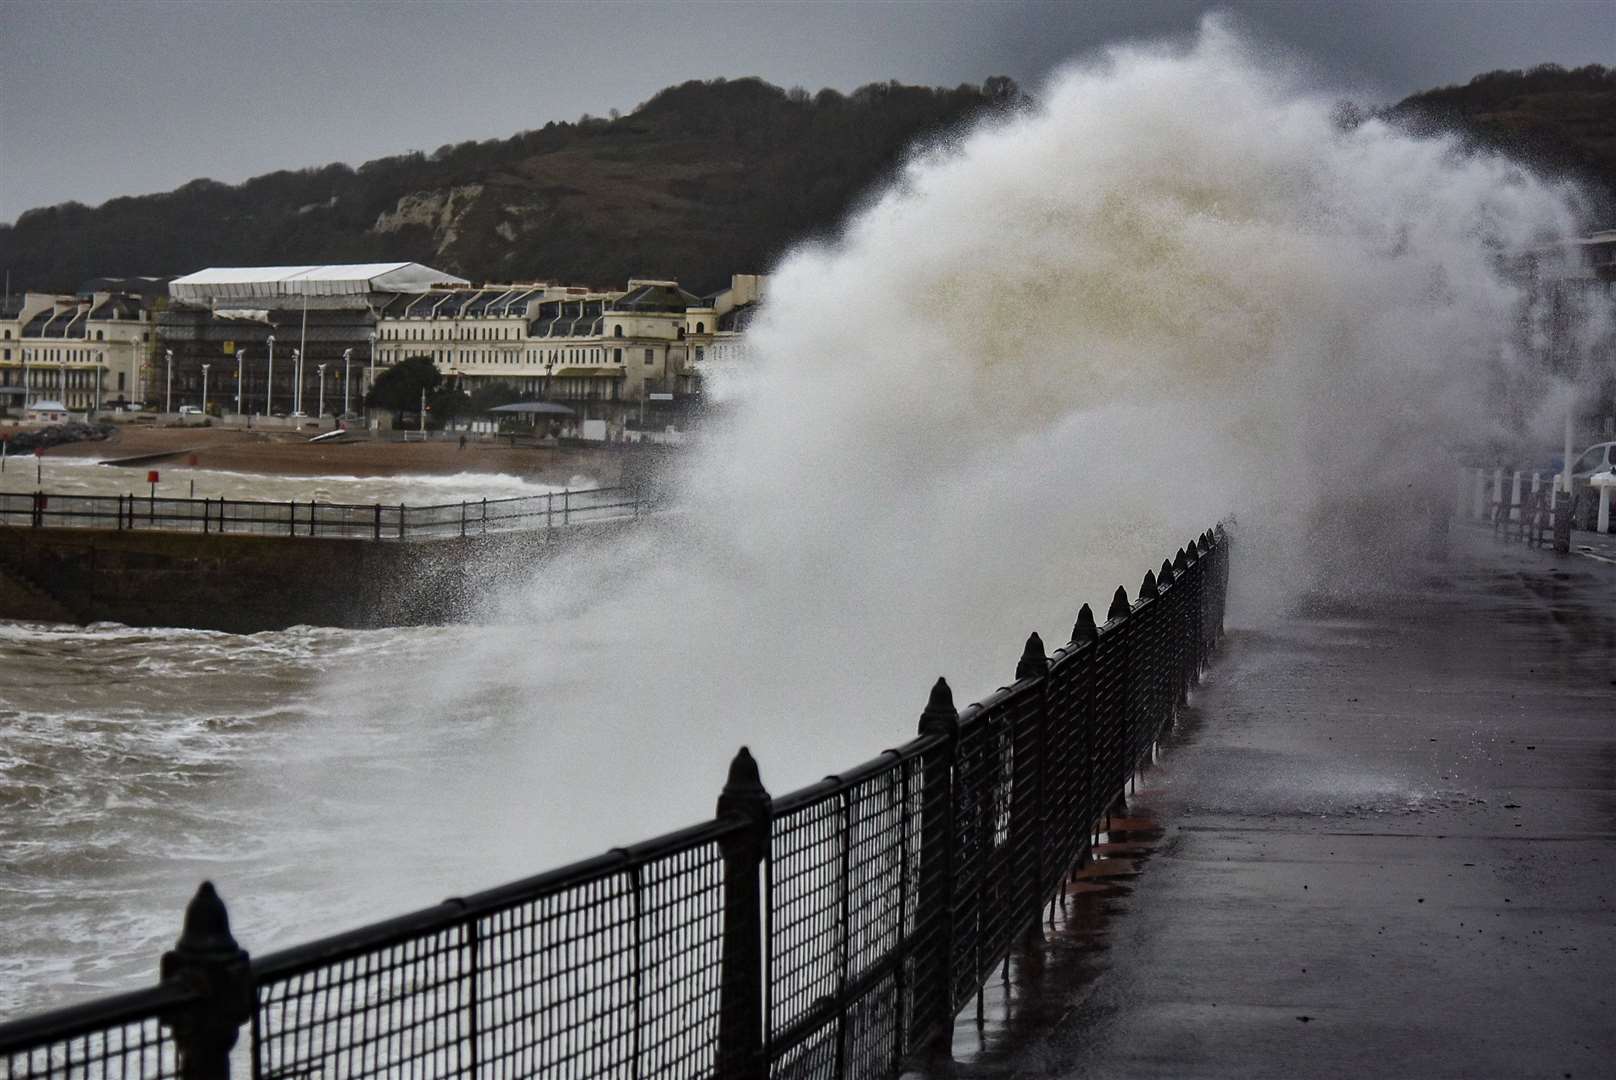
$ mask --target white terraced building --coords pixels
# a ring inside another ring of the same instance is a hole
[[[761,299],[765,279],[758,275],[735,275],[729,288],[708,297],[696,297],[669,280],[633,279],[620,291],[537,283],[429,289],[397,296],[380,310],[377,321],[378,363],[387,366],[415,356],[429,357],[442,373],[470,391],[479,383],[503,383],[526,395],[569,403],[582,418],[604,419],[619,425],[630,412],[668,411],[691,393],[703,366],[724,356],[737,360],[746,317]]]
[[[460,278],[413,262],[325,266],[210,268],[174,280],[169,286],[172,303],[159,319],[160,347],[153,355],[160,396],[169,397],[168,353],[172,351],[172,401],[177,405],[201,403],[203,363],[213,368],[211,404],[232,407],[239,370],[241,407],[249,412],[317,411],[322,390],[327,413],[364,396],[372,363],[379,369],[422,355],[465,391],[501,383],[522,396],[568,402],[580,419],[604,419],[619,433],[631,415],[651,425],[674,418],[695,389],[702,366],[737,355],[746,318],[762,298],[763,276],[736,275],[727,289],[697,298],[670,280],[635,279],[622,291],[542,282],[474,286]],[[303,363],[293,386],[292,349],[301,350]]]
[[[144,401],[146,393],[142,375],[154,328],[149,308],[140,295],[109,291],[93,291],[80,295],[29,293],[7,298],[0,306],[0,405],[19,413],[42,399],[56,400],[72,413],[89,413],[115,403]]]

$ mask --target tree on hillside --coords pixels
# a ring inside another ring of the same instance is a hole
[[[486,413],[499,406],[516,403],[525,400],[525,396],[508,382],[479,380],[476,388],[470,394],[470,412],[480,415]]]
[[[490,383],[486,380],[469,380],[476,388],[468,392],[464,388],[469,382],[462,380],[453,385],[445,383],[427,396],[430,416],[429,426],[440,427],[463,417],[483,417],[495,407],[524,400],[524,396],[508,383],[497,381]]]
[[[423,390],[430,399],[439,386],[441,377],[430,357],[418,355],[409,357],[383,371],[366,397],[366,406],[384,408],[399,412],[414,412],[420,409]]]

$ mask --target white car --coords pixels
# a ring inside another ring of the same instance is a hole
[[[204,415],[203,410],[197,406],[183,405],[178,409],[178,415],[182,417],[195,416],[200,417]]]
[[[1585,480],[1594,473],[1607,470],[1616,462],[1616,442],[1606,442],[1593,445],[1587,449],[1575,460],[1572,470],[1573,481]]]
[[[1596,520],[1598,493],[1589,484],[1590,476],[1616,468],[1616,442],[1604,442],[1589,447],[1574,460],[1572,471],[1573,508],[1572,512],[1573,522],[1582,528],[1593,529]]]

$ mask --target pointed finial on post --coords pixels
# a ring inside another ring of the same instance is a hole
[[[940,676],[933,685],[927,704],[919,720],[918,733],[922,735],[939,734],[952,737],[958,734],[958,711],[954,704],[951,689],[944,678]]]
[[[1050,663],[1043,643],[1039,634],[1034,631],[1028,638],[1022,655],[1018,662],[1015,674],[1017,680],[1040,676],[1047,673]]]
[[[1199,554],[1204,554],[1210,549],[1210,533],[1204,533],[1197,539],[1197,549]]]
[[[1173,566],[1176,572],[1182,573],[1188,569],[1188,559],[1185,548],[1179,548],[1173,561]]]
[[[1198,549],[1194,540],[1191,540],[1183,549],[1185,553],[1188,565],[1193,565],[1198,561],[1199,557]]]
[[[760,794],[766,797],[767,793],[761,781],[759,770],[756,762],[746,746],[742,746],[730,764],[727,778],[721,797],[744,798],[755,798]]]
[[[1097,638],[1097,627],[1090,605],[1086,603],[1081,606],[1078,617],[1073,629],[1072,636],[1073,642],[1081,644],[1094,642]]]
[[[1139,598],[1144,599],[1152,599],[1158,597],[1159,593],[1155,574],[1147,569],[1139,591]]]
[[[241,951],[230,930],[227,910],[211,881],[203,881],[187,906],[181,935],[176,943],[175,951],[191,957],[233,956]]]
[[[760,870],[768,850],[773,802],[761,782],[758,767],[748,748],[742,746],[732,760],[725,785],[717,801],[717,817],[744,820],[747,826],[725,833],[719,841],[723,864],[723,915],[719,980],[719,1041],[735,1064],[734,1077],[763,1076],[763,1009],[757,989],[765,977],[760,942],[762,936]]]
[[[1118,586],[1113,597],[1107,616],[1108,620],[1126,617],[1130,612],[1130,605],[1126,591],[1124,587]]]
[[[1172,563],[1168,560],[1164,559],[1157,576],[1158,590],[1163,584],[1172,585],[1175,574]]]

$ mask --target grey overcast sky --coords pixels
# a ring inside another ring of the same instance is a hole
[[[1205,10],[1232,10],[1249,28],[1312,57],[1326,77],[1364,99],[1386,100],[1495,68],[1616,62],[1616,0],[1048,0],[844,2],[837,0],[546,3],[535,0],[279,0],[0,0],[0,222],[36,206],[166,190],[201,176],[232,183],[270,170],[366,159],[468,139],[502,137],[552,121],[630,109],[661,88],[687,79],[757,75],[780,85],[848,89],[879,79],[950,86],[1004,73],[1031,87],[1061,62],[1117,40],[1189,34]]]

